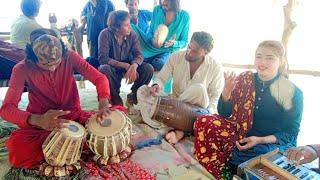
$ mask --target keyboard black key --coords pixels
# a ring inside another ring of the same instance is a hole
[[[294,166],[292,166],[286,170],[289,172],[290,172],[296,169],[296,167]]]
[[[295,175],[301,171],[300,169],[297,169],[293,171],[292,174]]]
[[[311,180],[315,177],[311,175],[312,176],[310,176],[305,180]]]
[[[286,165],[282,168],[285,169],[285,170],[291,167],[291,165],[289,164]]]
[[[300,176],[300,179],[302,179],[308,176],[309,174],[310,173],[306,172],[304,174]]]
[[[279,165],[283,163],[285,161],[282,160],[278,162],[275,164]]]

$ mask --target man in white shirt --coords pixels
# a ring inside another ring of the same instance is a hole
[[[10,38],[11,42],[19,47],[19,48],[24,49],[27,43],[31,43],[29,38],[32,31],[36,29],[42,28],[42,27],[35,19],[37,16],[39,12],[41,3],[40,0],[22,0],[21,3],[21,10],[23,14],[18,17],[13,23],[11,26]],[[54,15],[49,17],[49,21],[52,29],[59,35],[60,35],[58,30],[57,29],[56,24],[57,20],[55,16]]]
[[[161,70],[157,76],[157,80],[155,82],[150,88],[151,93],[154,97],[161,91],[164,83],[171,75],[173,78],[173,86],[172,97],[177,99],[200,107],[206,109],[211,113],[215,113],[217,108],[217,103],[223,87],[223,75],[222,66],[212,58],[209,54],[213,47],[213,38],[208,32],[195,32],[192,37],[187,49],[187,50],[178,52],[173,54]],[[174,144],[184,137],[184,131],[174,130],[166,134],[166,138],[168,142]]]

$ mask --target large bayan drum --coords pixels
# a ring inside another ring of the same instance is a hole
[[[169,32],[168,27],[166,25],[162,24],[159,24],[154,34],[152,41],[153,46],[157,48],[163,47],[162,46],[166,39]]]
[[[120,153],[125,152],[131,151],[129,145],[131,137],[132,127],[132,122],[125,114],[118,110],[116,110],[111,112],[110,116],[103,121],[102,125],[96,121],[96,115],[92,116],[89,120],[88,124],[86,126],[87,132],[88,130],[87,142],[92,152],[96,154],[96,160],[102,157],[103,161],[100,161],[101,164],[114,163],[120,163]]]
[[[77,163],[80,158],[82,150],[82,146],[85,138],[85,128],[80,124],[71,120],[67,128],[63,128],[58,131],[52,131],[47,138],[43,144],[42,147],[46,162],[51,165],[54,166],[72,165]]]

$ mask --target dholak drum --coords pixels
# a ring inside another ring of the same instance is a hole
[[[168,27],[164,24],[159,24],[154,34],[154,36],[152,40],[153,46],[157,48],[163,47],[162,46],[166,39],[169,32]]]
[[[186,132],[193,132],[193,125],[197,117],[201,115],[208,114],[209,111],[200,107],[174,99],[170,97],[166,96],[159,96],[155,97],[150,94],[150,90],[148,86],[144,85],[138,89],[137,94],[138,103],[136,107],[141,113],[143,121],[149,125],[154,128],[159,128],[163,127],[162,124],[164,124],[175,129],[182,130]]]
[[[154,119],[160,122],[165,124],[170,127],[181,130],[185,132],[193,132],[193,125],[197,117],[201,115],[208,114],[208,110],[201,108],[197,106],[174,99],[170,97],[158,97],[156,101],[154,113],[152,115],[152,119]]]
[[[85,138],[85,128],[80,124],[76,122],[71,121],[67,128],[64,128],[58,131],[52,131],[47,138],[43,144],[42,147],[46,162],[53,166],[59,166],[76,164],[80,158],[82,150],[82,146]]]
[[[131,151],[129,145],[131,137],[132,127],[132,123],[130,119],[119,110],[111,111],[111,115],[106,119],[105,119],[103,124],[98,123],[96,119],[96,115],[92,116],[86,126],[87,132],[88,130],[87,142],[92,152],[94,152],[96,155],[95,159],[97,160],[102,156],[101,164],[114,163],[120,163],[120,153],[124,151]]]

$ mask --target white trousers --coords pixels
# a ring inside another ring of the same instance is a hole
[[[200,83],[195,83],[188,87],[178,98],[180,101],[187,102],[191,104],[199,106],[203,108],[208,108],[209,104],[209,97],[206,89],[204,85]]]

